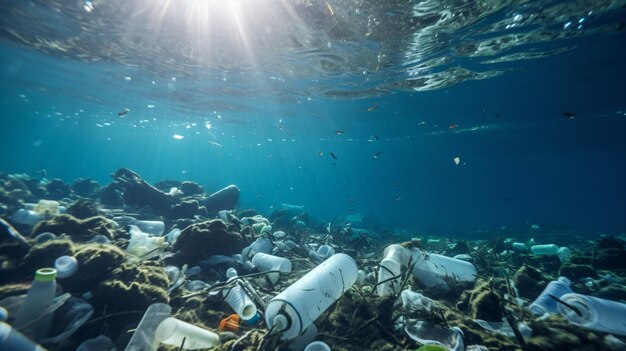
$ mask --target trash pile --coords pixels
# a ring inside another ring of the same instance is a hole
[[[285,204],[266,217],[253,210],[236,210],[240,190],[232,185],[210,195],[194,182],[165,181],[151,186],[135,172],[122,168],[112,175],[114,181],[103,187],[91,180],[79,180],[70,186],[62,182],[33,179],[24,175],[0,175],[0,263],[0,350],[142,350],[409,350],[570,350],[585,349],[624,350],[626,333],[625,241],[607,236],[590,247],[561,246],[509,239],[452,241],[445,239],[384,236],[353,226],[350,222],[322,223],[310,217],[302,206]]]

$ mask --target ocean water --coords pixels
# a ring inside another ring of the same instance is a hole
[[[89,177],[104,185],[111,181],[110,174],[120,167],[130,168],[152,183],[165,179],[196,180],[209,193],[232,183],[241,188],[240,208],[252,208],[267,215],[283,203],[303,205],[310,214],[325,221],[360,213],[374,229],[447,234],[502,227],[559,226],[593,234],[623,232],[626,227],[626,87],[625,1],[262,1],[144,1],[2,1],[0,19],[0,108],[2,112],[0,172],[33,173],[45,168],[48,178],[74,179]]]

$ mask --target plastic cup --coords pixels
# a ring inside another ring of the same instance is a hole
[[[304,351],[331,351],[330,347],[325,343],[321,341],[315,341],[307,345]]]
[[[57,278],[66,278],[72,276],[78,269],[78,262],[76,258],[72,256],[61,256],[55,260],[55,268],[57,271]]]
[[[126,351],[156,351],[157,348],[160,341],[156,339],[155,331],[162,321],[169,317],[171,312],[171,308],[169,305],[162,303],[156,303],[149,306],[135,331],[132,336],[125,350]],[[164,330],[160,336],[163,337],[163,334],[168,330]]]
[[[172,317],[168,317],[161,321],[155,332],[155,338],[158,342],[179,347],[183,344],[182,349],[192,350],[199,349],[206,349],[211,348],[219,344],[219,336],[211,331],[195,326],[191,324]]]

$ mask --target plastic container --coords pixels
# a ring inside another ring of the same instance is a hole
[[[519,242],[515,242],[512,244],[512,248],[514,251],[521,252],[527,252],[529,251],[529,247],[524,243]]]
[[[242,250],[242,255],[244,260],[248,260],[252,257],[257,253],[261,253],[270,254],[272,251],[273,247],[272,243],[270,239],[266,237],[259,237],[250,245]]]
[[[45,349],[25,336],[5,322],[0,322],[0,350],[13,351],[45,351]]]
[[[414,250],[413,255],[413,261],[415,265],[413,271],[414,276],[417,280],[428,288],[439,286],[441,287],[448,288],[447,281],[451,279],[455,280],[461,283],[473,282],[476,278],[476,269],[472,263],[436,254],[428,253],[418,250]]]
[[[571,250],[567,247],[560,247],[557,252],[558,255],[561,262],[562,263],[564,263],[569,262],[569,261],[571,257]]]
[[[546,244],[544,245],[532,245],[530,249],[533,255],[554,255],[558,254],[558,246],[554,244]]]
[[[566,306],[560,303],[558,305],[559,313],[565,317],[571,323],[586,328],[597,331],[626,336],[626,304],[599,298],[572,293],[561,296],[561,300],[576,308],[582,314],[579,315]]]
[[[143,232],[159,236],[163,234],[165,229],[164,222],[160,221],[152,221],[136,220],[131,223],[140,229]]]
[[[34,212],[45,218],[49,218],[60,214],[60,206],[59,202],[51,200],[40,200],[34,208]]]
[[[411,251],[403,246],[396,244],[392,244],[383,250],[383,258],[379,265],[378,283],[393,278],[395,275],[397,278],[378,285],[377,288],[377,294],[380,296],[387,296],[394,295],[400,292],[401,279],[399,276],[408,266],[411,256]]]
[[[128,351],[155,351],[157,348],[160,341],[157,341],[155,334],[157,328],[161,322],[170,316],[171,308],[169,305],[162,303],[156,303],[149,306],[132,336],[125,350]]]
[[[209,349],[219,344],[219,337],[217,334],[210,331],[172,317],[168,317],[161,321],[155,331],[155,337],[156,341],[165,344],[180,347],[184,350]]]
[[[57,278],[66,278],[72,276],[78,269],[78,262],[76,258],[72,256],[61,256],[55,260],[55,268],[57,271]]]
[[[253,301],[239,284],[237,284],[232,288],[223,290],[222,294],[225,300],[228,304],[239,316],[242,320],[246,321],[251,319],[257,315],[257,308]],[[229,279],[235,279],[237,276],[237,271],[233,268],[229,268],[226,274]]]
[[[291,262],[288,259],[284,258],[263,253],[256,253],[252,259],[252,263],[258,270],[262,272],[276,270],[285,273],[291,272],[292,268]],[[275,272],[273,273],[268,273],[269,278],[274,284],[279,278],[280,274]]]
[[[314,322],[319,316],[356,282],[358,269],[356,262],[350,256],[343,254],[335,254],[305,275],[285,290],[273,298],[268,304],[265,311],[265,317],[266,323],[273,333],[282,333],[281,340],[291,340],[298,336]]]
[[[314,341],[306,346],[304,350],[305,351],[331,351],[330,347],[325,343],[321,341]]]
[[[552,295],[559,298],[564,295],[572,292],[571,287],[570,289],[571,281],[565,277],[559,277],[558,279],[549,283],[542,292],[528,308],[530,312],[537,316],[541,316],[547,313],[554,314],[558,312],[558,307],[559,303],[553,298],[548,295]]]
[[[49,313],[42,316],[41,314],[43,310],[54,302],[56,290],[56,279],[57,271],[53,268],[43,268],[36,271],[34,280],[21,307],[18,312],[13,326],[34,340],[47,336],[49,332],[52,320],[53,314]]]
[[[15,223],[29,226],[33,226],[45,218],[32,210],[22,209],[18,209],[10,218],[10,220]]]
[[[335,254],[335,249],[328,245],[320,245],[317,250],[316,252],[319,258],[323,261]]]
[[[146,260],[159,255],[165,246],[165,237],[152,237],[141,231],[136,225],[130,225],[130,234],[131,236],[128,247],[126,249],[127,252],[136,256],[142,260]]]

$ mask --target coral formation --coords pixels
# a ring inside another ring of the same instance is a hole
[[[105,217],[97,216],[84,219],[79,219],[67,214],[63,214],[52,218],[48,220],[40,222],[33,228],[33,235],[45,232],[51,232],[58,235],[63,234],[72,235],[73,240],[80,242],[89,240],[96,235],[103,235],[110,239],[115,238],[115,223]]]

